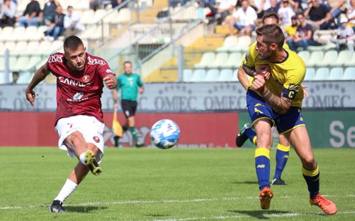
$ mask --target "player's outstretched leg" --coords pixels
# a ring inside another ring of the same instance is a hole
[[[313,152],[311,146],[310,141],[306,127],[298,127],[291,131],[289,136],[290,140],[294,147],[302,162],[303,168],[303,175],[307,185],[310,196],[310,201],[311,205],[315,205],[319,207],[326,215],[334,215],[337,211],[336,204],[319,193],[320,181],[320,175],[319,168],[314,158]]]
[[[84,138],[80,132],[72,132],[64,141],[65,145],[67,146],[68,150],[72,152],[76,155],[79,160],[78,164],[76,166],[67,179],[57,196],[52,203],[49,208],[50,212],[57,213],[64,212],[63,204],[64,200],[72,194],[80,183],[85,177],[90,170],[95,176],[101,173],[101,168],[98,163],[96,157],[102,155],[100,150],[93,144],[86,142]]]
[[[247,123],[245,124],[244,124],[242,128],[238,134],[237,133],[236,140],[236,146],[238,147],[242,147],[248,138],[252,143],[256,144],[256,134],[251,125]]]
[[[285,167],[289,156],[290,146],[283,145],[279,143],[276,147],[276,164],[275,171],[273,179],[271,183],[271,185],[286,185],[285,181],[281,179],[281,176],[283,171]]]
[[[63,186],[56,197],[55,198],[49,208],[50,212],[55,213],[59,213],[64,212],[63,204],[64,200],[70,196],[76,189],[77,187],[87,174],[89,170],[88,167],[79,162],[74,169],[70,174]]]

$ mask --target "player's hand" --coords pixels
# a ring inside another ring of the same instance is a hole
[[[266,80],[264,76],[260,74],[259,74],[255,75],[255,76],[251,86],[251,89],[255,91],[261,92],[263,91],[265,86]]]
[[[139,93],[142,94],[144,93],[144,88],[142,87],[139,88]]]
[[[106,86],[110,89],[115,89],[117,85],[117,81],[115,75],[111,74],[108,75],[103,78],[103,80]]]
[[[35,92],[31,89],[27,88],[25,92],[26,96],[26,100],[33,106],[34,106],[35,98],[36,97]]]

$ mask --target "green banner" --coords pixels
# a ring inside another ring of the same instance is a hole
[[[303,113],[306,124],[312,143],[313,147],[317,148],[320,147],[332,147],[336,148],[345,147],[355,147],[355,110],[333,111],[324,111],[304,110]],[[241,128],[243,124],[250,121],[249,116],[247,112],[239,112],[239,127]],[[274,145],[276,145],[278,141],[277,134],[274,130]],[[245,146],[253,146],[250,142],[245,144]]]

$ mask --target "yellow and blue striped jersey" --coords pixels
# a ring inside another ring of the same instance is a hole
[[[305,75],[306,69],[305,65],[303,61],[294,51],[290,50],[285,43],[283,47],[286,52],[287,52],[288,56],[283,62],[275,63],[260,59],[256,50],[256,42],[249,46],[248,52],[246,53],[245,57],[242,62],[242,65],[247,68],[257,70],[258,67],[268,65],[271,71],[270,73],[271,75],[270,79],[266,83],[266,87],[273,93],[278,96],[281,96],[285,89],[293,92],[288,96],[292,101],[292,106],[297,107],[302,107],[302,101],[304,96],[301,84],[304,79]]]

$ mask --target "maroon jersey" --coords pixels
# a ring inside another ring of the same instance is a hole
[[[103,89],[103,78],[109,74],[113,74],[105,60],[99,57],[94,56],[87,53],[86,64],[84,70],[80,72],[77,72],[70,70],[66,63],[63,53],[57,53],[50,55],[46,65],[50,72],[56,76],[57,80],[57,91],[56,93],[57,101],[56,122],[62,118],[78,115],[87,115],[96,117],[99,121],[103,122],[103,115],[101,107],[101,97]]]

